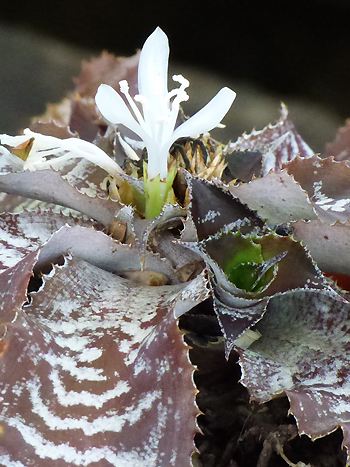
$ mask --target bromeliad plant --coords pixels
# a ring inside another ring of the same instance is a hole
[[[0,230],[0,464],[21,466],[78,465],[125,466],[248,465],[239,450],[243,438],[221,452],[216,447],[215,429],[221,438],[232,439],[232,424],[214,419],[216,412],[206,406],[208,384],[215,395],[210,403],[229,411],[240,401],[225,397],[216,386],[222,366],[210,363],[213,352],[231,362],[236,355],[242,372],[241,382],[259,404],[287,396],[299,433],[317,439],[341,427],[345,452],[349,449],[350,374],[347,352],[349,348],[349,297],[344,284],[350,273],[350,150],[348,126],[341,130],[334,144],[327,146],[326,157],[317,157],[296,131],[283,106],[279,121],[223,146],[205,133],[218,125],[234,101],[235,93],[225,87],[195,116],[181,123],[180,103],[187,99],[188,81],[180,75],[174,77],[181,87],[167,92],[168,41],[159,27],[147,40],[140,54],[130,58],[116,58],[107,54],[84,65],[74,93],[18,136],[1,135],[0,178],[1,201]],[[271,445],[271,451],[286,459],[284,448],[298,433],[291,420],[292,430]],[[268,462],[266,448],[272,434],[259,432],[259,439],[265,439],[259,462]],[[198,366],[194,387],[194,361]]]

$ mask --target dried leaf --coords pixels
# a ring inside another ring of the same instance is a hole
[[[9,149],[11,153],[12,154],[20,158],[21,160],[26,161],[28,157],[32,147],[33,146],[34,138],[31,138],[26,141],[20,144],[15,147],[12,147]]]
[[[74,137],[78,137],[78,133],[72,132],[68,125],[63,125],[59,123],[52,119],[46,121],[40,120],[36,120],[31,123],[30,127],[31,131],[45,135],[56,137],[62,139]]]

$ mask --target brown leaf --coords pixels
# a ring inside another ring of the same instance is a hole
[[[337,221],[346,222],[350,217],[350,167],[344,162],[335,162],[332,158],[322,159],[316,155],[310,158],[297,158],[285,166],[286,169],[307,193],[319,218],[328,223],[333,223]]]
[[[253,130],[249,135],[245,133],[234,142],[228,143],[226,151],[227,157],[231,157],[229,153],[246,151],[259,152],[262,154],[262,170],[261,175],[265,175],[270,171],[279,171],[285,163],[292,160],[298,155],[301,157],[311,157],[314,153],[308,145],[303,140],[297,131],[294,125],[288,118],[288,112],[286,107],[282,103],[280,119],[274,124],[270,124],[260,131]]]
[[[248,183],[243,183],[238,186],[234,185],[230,187],[230,192],[244,203],[257,212],[261,218],[265,219],[269,225],[277,225],[300,219],[314,219],[317,217],[307,194],[293,178],[283,169],[281,172],[268,174],[264,177],[255,179]]]
[[[129,83],[132,95],[137,93],[137,70],[139,58],[139,52],[130,57],[115,57],[114,55],[104,51],[99,57],[91,59],[90,61],[83,61],[80,75],[74,79],[76,86],[76,91],[83,97],[95,97],[98,87],[101,83],[108,84],[118,91],[119,91],[119,81],[126,79]]]
[[[264,316],[256,327],[262,336],[248,350],[240,351],[240,360],[243,372],[241,381],[249,390],[253,399],[264,402],[285,392],[289,399],[291,407],[290,411],[296,417],[299,433],[306,433],[314,439],[332,432],[341,426],[344,434],[344,444],[348,450],[350,445],[349,430],[350,398],[349,342],[349,320],[350,304],[336,296],[325,291],[303,290],[280,295],[272,298]]]
[[[197,231],[198,239],[201,240],[215,234],[229,224],[235,225],[235,229],[246,232],[261,228],[264,224],[257,215],[229,192],[227,187],[222,184],[207,181],[188,175],[188,179],[190,202],[189,210]]]
[[[59,463],[63,465],[87,465],[91,463],[119,465],[190,465],[191,454],[194,449],[193,439],[196,429],[195,417],[198,411],[195,405],[195,391],[192,381],[193,368],[188,359],[188,352],[173,315],[176,303],[186,296],[183,286],[147,287],[128,281],[81,260],[73,260],[60,267],[46,279],[44,287],[33,296],[33,303],[9,325],[5,340],[8,349],[0,361],[0,369],[2,385],[0,418],[3,429],[1,440],[0,462],[21,462],[26,465],[47,466]]]
[[[49,121],[36,120],[30,125],[30,129],[34,132],[41,133],[41,134],[55,137],[62,139],[74,137],[78,136],[76,132],[72,132],[69,126],[61,124],[52,119],[48,120]]]
[[[294,237],[305,244],[314,259],[322,270],[329,273],[337,273],[350,275],[350,223],[344,224],[337,223],[332,226],[318,220],[314,220],[309,222],[299,221],[292,225]]]
[[[333,142],[326,144],[324,155],[327,157],[334,157],[335,160],[340,161],[350,161],[350,119],[347,119],[344,126],[339,129]]]
[[[72,130],[78,133],[79,137],[87,141],[91,142],[95,141],[99,133],[100,127],[102,126],[106,127],[106,123],[98,115],[94,99],[80,98],[72,98],[71,105],[71,112],[69,125]]]
[[[23,212],[19,214],[12,214],[8,213],[0,214],[0,271],[13,266],[26,257],[30,252],[35,251],[42,245],[49,240],[52,235],[64,226],[73,226],[79,224],[82,226],[89,227],[93,226],[92,222],[81,219],[76,219],[72,217],[50,211],[44,211],[38,210],[34,212]]]
[[[38,250],[31,252],[24,258],[17,262],[15,265],[0,273],[0,324],[9,324],[16,319],[17,314],[23,305],[27,300],[27,290],[29,281],[33,274],[33,269],[38,257]]]

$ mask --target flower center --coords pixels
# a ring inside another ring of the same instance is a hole
[[[120,87],[120,91],[125,97],[134,116],[139,124],[147,133],[154,140],[163,145],[170,139],[175,126],[181,102],[187,101],[190,98],[185,90],[190,84],[188,80],[181,75],[174,75],[173,80],[181,85],[178,88],[174,89],[166,94],[157,96],[151,102],[145,95],[137,94],[132,98],[129,91],[129,85],[127,81],[123,80],[119,82]],[[140,110],[136,103],[141,104],[142,112]]]

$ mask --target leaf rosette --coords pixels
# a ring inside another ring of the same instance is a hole
[[[83,65],[75,90],[63,103],[49,107],[47,113],[20,137],[1,136],[0,171],[1,209],[0,224],[0,371],[1,375],[0,464],[44,466],[53,465],[190,465],[196,448],[197,418],[196,393],[203,386],[193,384],[194,367],[177,318],[195,316],[193,348],[203,362],[213,349],[231,359],[238,354],[244,383],[253,399],[262,403],[286,394],[299,431],[315,439],[342,427],[345,447],[349,449],[349,410],[348,333],[349,293],[341,288],[350,274],[350,206],[349,125],[341,129],[334,142],[327,146],[325,158],[316,155],[300,136],[283,105],[279,121],[224,145],[201,133],[217,126],[234,99],[234,92],[224,87],[205,108],[186,121],[180,111],[180,101],[186,99],[187,80],[176,75],[180,88],[167,92],[168,50],[166,36],[158,29],[143,51],[130,58],[116,58],[107,53]],[[108,121],[101,118],[93,98],[99,88],[99,108]],[[158,66],[158,81],[152,81],[153,61]],[[218,346],[207,337],[210,332],[217,335]],[[116,106],[105,100],[112,95]]]

